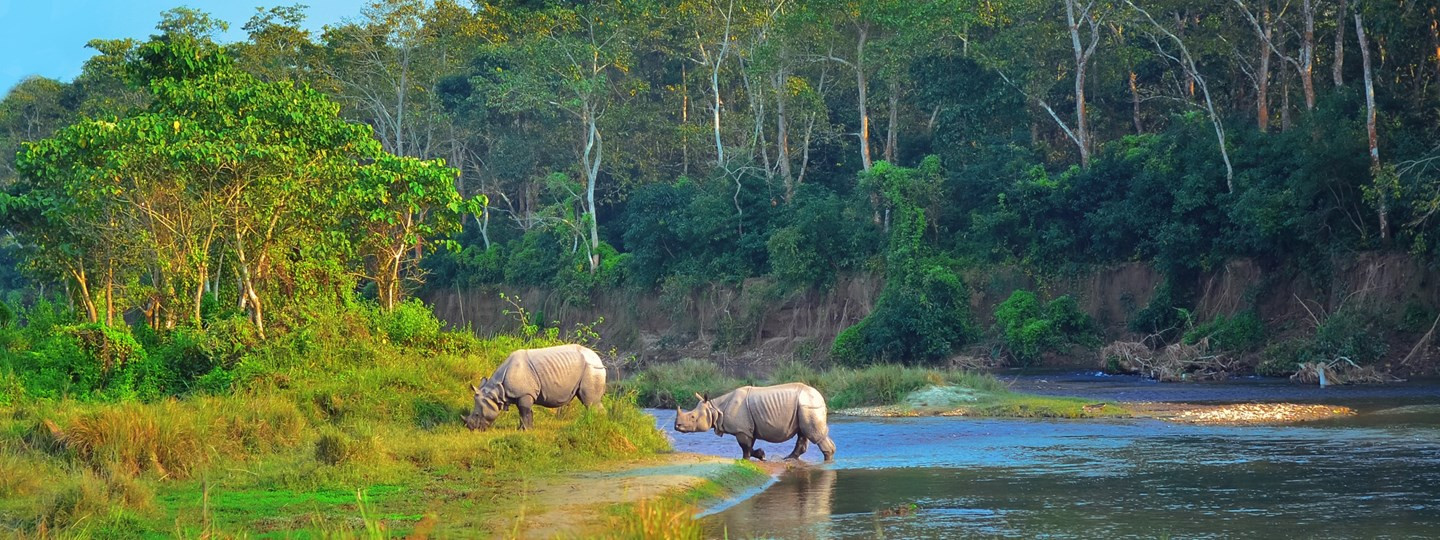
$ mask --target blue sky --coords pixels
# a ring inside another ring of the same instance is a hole
[[[68,82],[78,75],[83,64],[95,52],[84,45],[91,39],[146,38],[152,34],[161,12],[182,5],[207,12],[230,23],[230,30],[219,38],[222,43],[244,40],[245,35],[241,28],[259,6],[268,7],[298,3],[308,5],[306,26],[317,35],[322,26],[357,16],[368,0],[88,0],[0,0],[0,96],[26,77],[38,75]]]

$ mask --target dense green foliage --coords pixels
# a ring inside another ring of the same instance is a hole
[[[998,332],[1010,355],[1022,365],[1034,364],[1039,359],[1041,354],[1048,351],[1060,352],[1064,346],[1072,344],[1096,346],[1095,330],[1088,316],[1080,311],[1074,299],[1068,296],[1061,296],[1043,304],[1032,292],[1017,289],[1009,298],[997,306],[994,315]]]
[[[886,259],[886,283],[873,311],[857,324],[845,330],[837,337],[831,352],[838,361],[853,365],[875,361],[906,362],[936,362],[974,337],[969,314],[969,294],[952,261],[931,254],[932,250],[922,239],[931,222],[925,210],[936,205],[941,172],[938,158],[931,156],[914,170],[879,162],[862,180],[862,187],[879,192],[888,204],[885,210],[893,219]]]
[[[535,430],[517,433],[517,414],[504,415],[490,432],[469,433],[458,420],[472,404],[467,384],[487,375],[514,349],[556,344],[552,338],[499,337],[481,341],[468,332],[436,331],[439,324],[423,305],[407,303],[392,311],[373,304],[312,310],[304,327],[258,344],[220,324],[158,336],[139,326],[135,332],[78,321],[74,314],[43,302],[23,313],[29,324],[0,331],[7,343],[0,373],[0,534],[229,536],[279,528],[331,536],[354,536],[357,490],[391,531],[402,533],[421,526],[440,536],[467,536],[508,522],[522,483],[537,476],[593,467],[669,449],[664,437],[628,394],[610,392],[601,413],[574,407],[537,410]],[[459,482],[476,499],[447,497]],[[164,393],[183,393],[180,399],[136,401]]]
[[[842,272],[883,272],[887,285],[873,317],[846,332],[835,351],[846,361],[934,362],[977,337],[964,308],[960,270],[997,262],[1052,276],[1091,265],[1143,261],[1162,269],[1171,284],[1129,322],[1132,330],[1177,339],[1185,329],[1177,308],[1194,310],[1193,276],[1237,257],[1323,275],[1335,254],[1377,249],[1410,250],[1434,262],[1440,235],[1435,235],[1439,70],[1433,59],[1433,14],[1408,3],[1318,1],[1265,14],[1244,3],[1190,4],[1165,0],[774,2],[564,2],[382,0],[315,36],[304,28],[302,7],[273,7],[245,23],[246,40],[220,47],[209,41],[225,23],[188,8],[164,13],[154,40],[92,41],[97,54],[72,83],[32,79],[15,86],[0,105],[0,176],[10,195],[0,205],[15,236],[4,247],[37,286],[66,286],[91,323],[137,307],[148,311],[155,327],[202,324],[205,292],[219,305],[241,305],[263,335],[265,311],[291,309],[290,299],[363,289],[391,309],[425,276],[431,286],[538,285],[560,290],[574,304],[612,287],[676,289],[767,276],[789,288],[830,286]],[[151,214],[186,224],[173,238],[140,225]],[[13,275],[0,275],[0,286],[22,286]]]

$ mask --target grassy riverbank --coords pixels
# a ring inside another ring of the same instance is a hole
[[[198,390],[152,401],[91,396],[33,397],[17,382],[26,374],[0,370],[6,393],[0,412],[0,536],[116,537],[234,535],[351,534],[428,532],[444,536],[501,534],[515,526],[507,510],[524,496],[525,486],[571,472],[598,470],[669,451],[668,442],[629,394],[611,392],[601,413],[575,405],[557,410],[537,409],[535,430],[521,433],[514,411],[502,416],[494,430],[472,434],[458,421],[471,405],[467,383],[490,373],[512,349],[553,344],[554,339],[505,337],[481,340],[464,333],[436,333],[422,339],[397,340],[374,318],[349,310],[317,318],[306,327],[248,351],[227,375],[233,380],[218,391]]]
[[[622,382],[621,387],[634,392],[641,405],[664,408],[693,406],[696,401],[694,394],[716,396],[740,386],[803,382],[814,387],[823,394],[832,413],[895,416],[926,414],[944,414],[1003,417],[1046,417],[1073,418],[1127,416],[1130,411],[1116,404],[1097,404],[1094,400],[1030,395],[1013,392],[1002,382],[989,375],[967,371],[885,365],[876,365],[864,368],[834,368],[822,371],[800,363],[783,364],[763,380],[729,377],[712,363],[689,359],[671,364],[657,365]]]

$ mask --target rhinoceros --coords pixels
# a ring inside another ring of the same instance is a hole
[[[533,405],[553,408],[563,406],[578,397],[587,408],[599,408],[606,382],[606,369],[598,356],[592,349],[572,344],[535,349],[524,349],[513,351],[489,378],[482,379],[480,386],[470,385],[475,400],[472,412],[463,418],[470,430],[486,430],[496,418],[512,404],[517,406],[520,414],[520,429],[525,430],[533,426]]]
[[[700,401],[694,410],[688,412],[677,409],[674,429],[679,432],[689,433],[713,430],[717,436],[735,435],[744,460],[753,456],[763,461],[766,452],[752,446],[757,439],[777,443],[797,437],[795,448],[785,459],[796,459],[808,450],[808,442],[817,443],[824,455],[825,462],[832,461],[836,446],[828,436],[827,409],[823,396],[815,389],[803,383],[790,383],[765,387],[746,386],[712,399],[696,394]]]

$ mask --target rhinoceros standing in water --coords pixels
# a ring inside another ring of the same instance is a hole
[[[776,443],[783,442],[798,435],[795,448],[785,459],[799,458],[808,448],[808,442],[814,442],[819,446],[827,462],[833,459],[835,445],[828,436],[827,409],[823,396],[815,389],[801,382],[764,387],[745,386],[713,399],[695,394],[701,400],[695,409],[688,412],[677,409],[675,431],[687,433],[713,430],[717,436],[734,435],[741,449],[743,459],[754,457],[764,461],[764,450],[752,448],[756,439]]]
[[[605,367],[596,353],[588,348],[574,344],[535,349],[523,349],[512,352],[490,378],[482,379],[480,387],[470,385],[474,395],[474,405],[471,413],[463,419],[471,430],[483,430],[488,428],[499,414],[513,404],[517,406],[520,414],[520,429],[525,430],[533,426],[533,406],[537,405],[553,408],[563,406],[577,397],[588,408],[599,407],[606,383]]]

